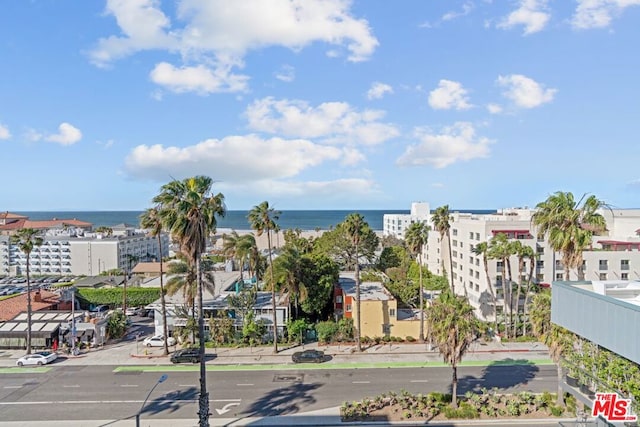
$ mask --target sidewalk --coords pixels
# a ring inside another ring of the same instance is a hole
[[[283,345],[276,356],[271,346],[251,348],[207,348],[206,353],[213,356],[207,359],[208,365],[255,365],[292,364],[291,356],[294,352],[309,349],[319,349],[333,358],[324,365],[335,363],[373,363],[396,362],[442,362],[442,356],[435,350],[429,351],[426,344],[395,343],[375,345],[364,348],[362,353],[357,352],[354,344],[325,346],[314,343],[301,346],[287,347]],[[163,348],[147,348],[136,342],[121,342],[85,352],[76,357],[59,354],[61,365],[158,365],[171,364],[168,356],[162,356]],[[483,343],[478,342],[473,344],[463,359],[465,361],[492,361],[509,359],[516,360],[537,360],[549,358],[547,347],[540,343]],[[14,367],[16,359],[24,355],[24,350],[0,350],[0,367]]]

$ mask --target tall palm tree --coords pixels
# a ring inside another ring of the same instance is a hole
[[[515,300],[516,312],[516,319],[519,319],[520,300],[523,284],[522,282],[526,276],[525,271],[525,261],[528,259],[530,263],[534,263],[535,253],[532,247],[523,244],[518,240],[512,242],[512,249],[515,253],[518,259],[518,269],[517,292]],[[530,288],[531,274],[527,280],[527,287],[525,293],[525,303],[523,306],[523,324],[526,322],[525,315],[527,299]],[[512,323],[513,333],[513,337],[517,337],[517,321]]]
[[[452,368],[452,407],[457,408],[457,367],[466,353],[478,332],[479,328],[478,321],[474,314],[474,310],[466,298],[455,295],[449,290],[440,295],[438,299],[434,301],[427,313],[428,336],[437,346],[444,359]]]
[[[347,216],[344,223],[346,233],[354,247],[355,251],[355,271],[356,305],[356,312],[357,322],[355,334],[357,349],[360,353],[362,351],[361,340],[361,298],[360,279],[359,256],[360,258],[359,246],[361,241],[361,237],[366,233],[369,226],[362,215],[357,213],[352,213]]]
[[[473,249],[474,254],[482,256],[483,262],[487,285],[489,290],[492,301],[493,306],[494,322],[494,330],[496,334],[498,333],[497,314],[497,300],[496,295],[491,278],[489,274],[488,262],[489,258],[489,244],[486,242],[481,242],[476,245]]]
[[[298,308],[299,304],[306,300],[308,294],[303,275],[303,268],[301,255],[297,249],[293,247],[285,247],[285,249],[274,262],[273,267],[276,282],[269,285],[278,287],[282,290],[286,290],[288,295],[294,299],[290,301],[295,311],[295,318],[298,319]]]
[[[122,310],[124,314],[126,312],[127,304],[127,292],[128,278],[132,268],[133,263],[137,263],[139,257],[135,255],[127,253],[125,255],[126,261],[126,265],[124,273],[123,290],[123,297]]]
[[[561,386],[562,380],[562,371],[561,360],[563,355],[571,349],[572,343],[571,333],[563,328],[551,323],[551,293],[545,291],[535,295],[531,302],[531,321],[534,335],[544,344],[548,347],[551,358],[557,364],[557,373],[558,385],[557,402],[559,405],[563,404],[563,395],[564,391]]]
[[[252,209],[248,215],[248,220],[252,229],[256,231],[257,236],[260,236],[266,232],[268,247],[269,265],[273,266],[271,236],[271,232],[279,228],[276,222],[279,218],[280,212],[273,209],[266,200]],[[277,354],[278,350],[277,317],[276,308],[276,290],[274,285],[272,289],[273,332],[274,354]],[[274,284],[273,268],[270,268],[270,275],[271,283]]]
[[[43,245],[43,238],[39,235],[39,231],[31,228],[21,228],[11,238],[11,242],[19,248],[26,256],[27,300],[27,354],[31,354],[32,322],[31,285],[30,284],[30,255],[34,247]]]
[[[504,233],[499,233],[491,238],[489,245],[489,257],[501,260],[503,265],[502,270],[503,307],[503,312],[506,336],[510,335],[511,328],[512,312],[513,305],[512,302],[512,288],[511,265],[510,260],[513,253],[513,246]]]
[[[160,278],[161,300],[161,305],[163,325],[163,333],[165,337],[168,337],[168,331],[165,294],[164,282],[163,259],[162,233],[163,229],[158,207],[153,207],[144,211],[140,218],[141,227],[149,231],[149,235],[157,237],[160,265]],[[164,355],[168,355],[168,340],[166,338],[164,344]]]
[[[439,232],[440,235],[441,247],[444,243],[444,237],[447,237],[447,249],[449,260],[449,269],[451,290],[455,293],[455,286],[453,276],[453,265],[450,232],[451,223],[453,219],[450,213],[448,205],[444,205],[437,208],[432,216],[432,220],[435,230]],[[442,258],[442,265],[444,270],[444,255]]]
[[[244,266],[250,258],[252,252],[256,246],[255,239],[252,234],[246,234],[240,235],[234,230],[229,234],[224,234],[223,237],[224,242],[223,245],[223,253],[229,258],[237,261],[239,265],[241,282],[243,279],[243,274]]]
[[[215,232],[217,224],[217,218],[225,215],[224,197],[221,193],[213,194],[212,189],[213,180],[209,177],[203,176],[197,176],[181,180],[174,180],[162,186],[160,193],[152,201],[160,206],[159,210],[163,225],[179,243],[181,250],[186,255],[189,266],[195,270],[198,293],[198,315],[199,345],[201,359],[200,369],[199,422],[200,427],[209,427],[209,395],[206,388],[205,342],[204,326],[203,287],[201,263],[201,256],[205,252],[208,239]]]
[[[423,246],[428,242],[428,235],[430,228],[428,225],[422,222],[413,222],[407,229],[405,233],[405,241],[410,251],[417,259],[419,270],[419,296],[420,318],[419,341],[424,343],[424,305],[422,267],[422,254]]]
[[[523,311],[524,317],[522,333],[523,337],[527,335],[527,323],[530,323],[529,314],[529,298],[531,294],[531,287],[533,283],[533,279],[535,268],[536,263],[538,258],[538,254],[533,249],[525,255],[529,263],[529,271],[524,303]]]
[[[582,252],[591,245],[591,240],[594,232],[601,232],[606,230],[606,220],[597,210],[608,206],[593,195],[588,196],[584,195],[579,200],[575,200],[574,195],[570,192],[564,192],[558,191],[536,206],[536,211],[532,217],[532,221],[538,228],[538,233],[542,235],[548,235],[549,244],[553,250],[560,253],[565,270],[565,280],[570,280],[570,270],[576,267],[578,280],[584,280],[584,272],[582,268],[583,261]]]

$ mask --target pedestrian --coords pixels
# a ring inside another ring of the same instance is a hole
[[[58,340],[56,339],[53,340],[53,344],[52,346],[53,352],[57,352],[58,346]]]

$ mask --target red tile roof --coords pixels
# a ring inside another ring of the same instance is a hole
[[[0,301],[0,321],[7,321],[12,319],[20,313],[27,311],[27,294],[25,293]],[[31,299],[32,311],[46,310],[50,310],[52,306],[59,303],[59,296],[55,293],[47,291],[40,291],[41,301],[35,302],[36,291],[31,291]]]
[[[75,219],[59,219],[55,218],[51,220],[31,220],[24,218],[22,218],[0,226],[0,230],[16,230],[24,228],[43,229],[68,226],[89,228],[93,225],[91,223]]]

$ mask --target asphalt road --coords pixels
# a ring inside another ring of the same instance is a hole
[[[166,372],[144,372],[139,371],[114,373],[114,366],[54,366],[46,373],[15,373],[0,375],[0,421],[21,421],[50,419],[109,419],[114,420],[131,418],[139,411],[149,391],[156,385],[141,416],[145,419],[162,418],[176,419],[195,418],[197,410],[198,372],[174,372],[168,365]],[[411,392],[450,391],[451,368],[413,368],[338,370],[313,370],[208,372],[207,383],[210,394],[212,418],[223,417],[267,416],[291,414],[338,406],[348,400],[357,400],[392,390],[399,391],[403,389]],[[507,392],[527,390],[532,392],[555,391],[557,387],[556,370],[554,365],[535,366],[510,366],[464,367],[458,369],[460,395],[469,390],[498,387]],[[165,382],[156,384],[162,373],[169,375]]]

